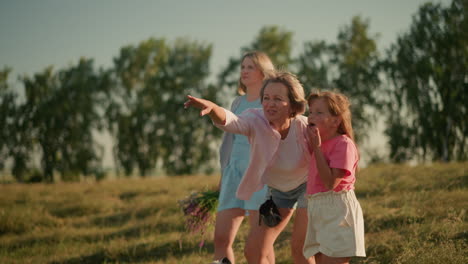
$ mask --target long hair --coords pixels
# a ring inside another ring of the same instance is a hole
[[[321,92],[313,92],[308,96],[307,101],[310,106],[312,101],[319,99],[324,99],[328,106],[330,113],[334,116],[340,117],[341,121],[337,131],[340,134],[346,135],[354,141],[354,134],[352,126],[352,118],[350,108],[350,103],[348,97],[338,92],[323,91]]]
[[[270,58],[264,52],[258,51],[251,51],[246,53],[242,56],[241,63],[243,62],[246,57],[250,58],[258,69],[263,73],[263,80],[268,79],[271,75],[275,68]],[[238,84],[238,92],[241,96],[247,92],[247,87],[242,83],[241,78],[242,77],[239,77]]]

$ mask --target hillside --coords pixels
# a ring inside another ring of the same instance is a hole
[[[125,179],[92,183],[26,184],[0,184],[0,263],[166,263],[210,263],[213,246],[209,233],[204,248],[197,247],[202,237],[186,234],[182,214],[177,202],[193,191],[213,188],[218,183],[218,176],[191,176],[144,179]],[[359,173],[356,188],[356,192],[365,214],[367,258],[353,259],[351,263],[468,263],[468,226],[467,221],[468,195],[468,174],[466,170],[468,163],[451,163],[412,167],[401,165],[378,165],[363,169]],[[290,226],[280,237],[276,245],[278,263],[291,263],[289,249]],[[242,228],[235,249],[239,263],[245,263],[241,255],[247,228]]]

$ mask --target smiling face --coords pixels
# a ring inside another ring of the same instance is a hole
[[[315,99],[310,101],[309,107],[309,111],[308,122],[309,126],[316,126],[318,129],[322,140],[325,140],[334,136],[337,134],[337,130],[340,123],[340,118],[337,116],[333,116],[330,111],[327,103],[325,98],[321,98],[319,99]]]
[[[245,57],[241,64],[241,82],[247,87],[255,85],[261,85],[263,81],[264,76],[262,72],[255,64],[253,60],[249,57]]]
[[[264,89],[262,101],[262,104],[265,116],[269,122],[279,126],[283,125],[288,124],[291,117],[292,110],[287,88],[284,84],[272,82],[267,84],[267,85]]]

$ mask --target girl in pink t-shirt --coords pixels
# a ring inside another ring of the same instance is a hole
[[[348,98],[340,93],[330,92],[311,93],[308,98],[309,109],[308,124],[309,147],[313,157],[311,162],[307,184],[308,206],[308,226],[303,251],[306,258],[314,256],[317,263],[349,263],[351,256],[365,256],[364,235],[364,227],[362,211],[354,193],[355,173],[359,158],[358,151],[353,139],[353,130],[351,124],[350,104]]]

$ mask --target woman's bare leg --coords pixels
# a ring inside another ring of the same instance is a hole
[[[290,219],[295,209],[283,208],[279,208],[280,213],[283,218],[281,222],[275,227],[269,228],[263,222],[261,226],[253,226],[249,235],[246,242],[246,247],[244,253],[248,263],[255,264],[271,264],[270,260],[268,256],[273,252],[273,246],[275,241],[279,234],[283,231]]]
[[[249,210],[249,217],[250,229],[248,238],[250,235],[250,233],[253,228],[259,226],[259,214],[258,210]],[[271,251],[267,254],[267,258],[270,264],[275,264],[275,256],[274,249],[275,248],[271,247]]]
[[[233,208],[220,211],[217,213],[215,226],[214,239],[214,259],[218,260],[226,256],[233,264],[235,263],[235,257],[232,246],[239,228],[244,218],[245,210],[238,208]]]

